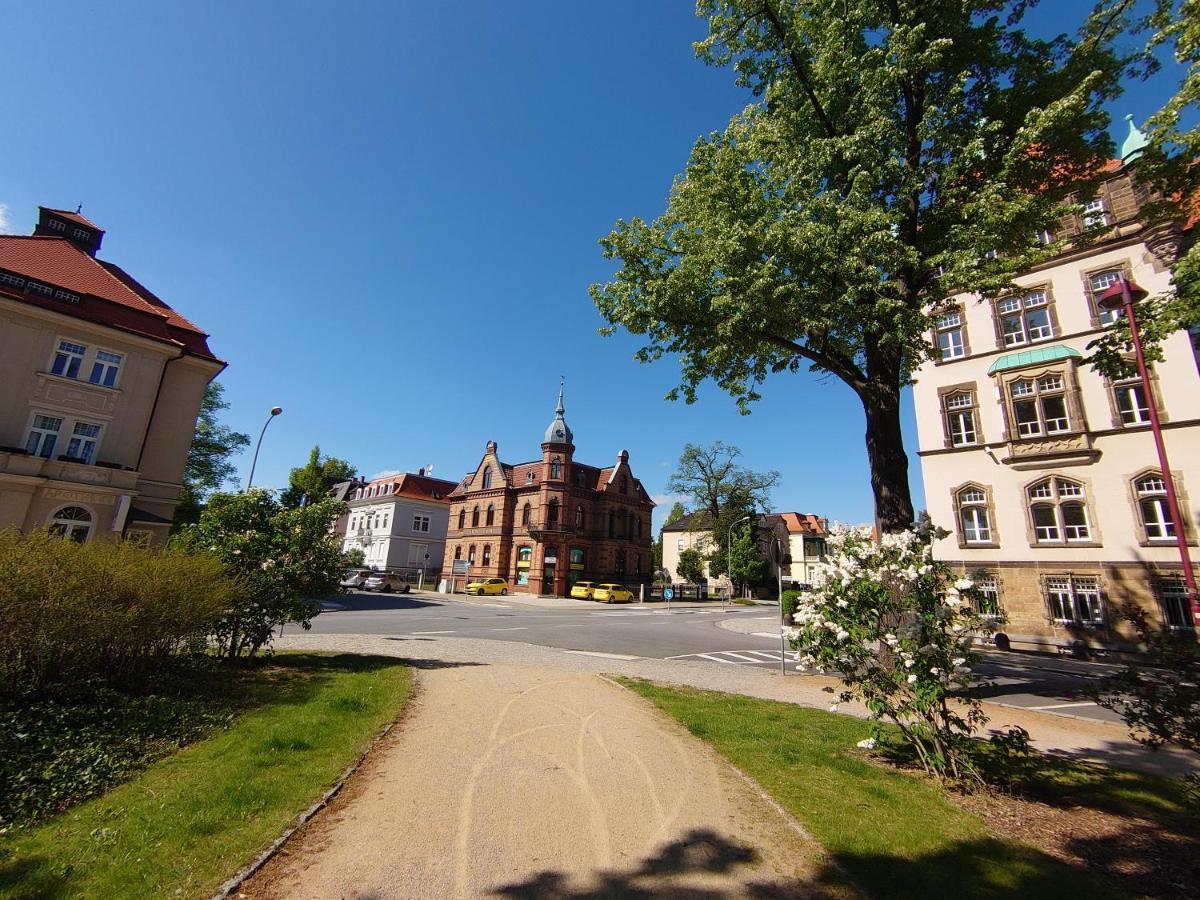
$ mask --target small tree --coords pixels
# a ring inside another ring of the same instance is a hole
[[[687,582],[698,584],[704,580],[705,557],[702,552],[692,546],[680,552],[676,575]]]
[[[721,568],[728,569],[731,584],[742,586],[756,586],[764,584],[770,580],[770,565],[756,539],[753,524],[748,524],[737,531],[729,549],[727,565]],[[719,550],[714,556],[720,555]]]
[[[319,446],[314,446],[310,453],[309,460],[304,466],[292,469],[289,475],[289,485],[281,494],[281,503],[286,507],[295,507],[305,503],[313,503],[326,498],[331,487],[338,482],[347,481],[356,477],[357,471],[353,465],[347,461],[334,457],[322,456]]]
[[[218,422],[217,413],[230,407],[223,397],[223,385],[213,381],[207,387],[196,424],[193,440],[188,452],[180,499],[175,516],[175,526],[197,522],[203,503],[209,494],[222,488],[234,475],[235,467],[231,460],[232,456],[250,444],[250,437]]]
[[[796,597],[795,626],[784,630],[800,652],[800,667],[836,673],[844,684],[839,700],[859,699],[867,706],[878,738],[882,721],[892,722],[910,744],[925,771],[938,777],[963,777],[974,772],[967,753],[970,735],[987,721],[978,701],[969,697],[950,698],[973,684],[971,667],[977,658],[970,650],[973,635],[986,631],[988,627],[972,607],[973,585],[968,579],[957,579],[948,566],[931,559],[932,534],[914,530],[884,534],[877,544],[867,530],[834,529],[829,539],[830,564],[823,584]]]
[[[211,497],[197,524],[185,527],[176,540],[197,551],[205,551],[219,557],[239,585],[235,605],[217,625],[213,635],[223,656],[254,655],[270,642],[275,627],[293,621],[307,629],[320,608],[316,598],[336,591],[342,575],[355,559],[341,551],[339,539],[330,532],[330,526],[343,511],[345,505],[326,499],[297,508],[286,508],[267,490],[256,489],[240,494],[217,494]]]

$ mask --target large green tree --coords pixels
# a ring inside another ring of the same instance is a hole
[[[250,444],[250,436],[236,431],[218,421],[218,414],[230,406],[223,396],[223,385],[213,382],[208,385],[203,398],[192,443],[189,449],[184,474],[180,502],[176,510],[175,526],[197,522],[204,502],[211,493],[224,487],[233,477],[236,470],[231,458]]]
[[[708,18],[709,34],[695,49],[708,65],[730,66],[755,99],[724,128],[697,141],[684,172],[672,185],[666,212],[652,221],[622,219],[600,244],[621,267],[609,283],[592,285],[592,296],[612,332],[620,327],[648,339],[636,357],[646,363],[669,353],[681,356],[682,383],[667,396],[694,401],[699,384],[711,378],[747,411],[769,375],[806,368],[837,378],[852,390],[865,412],[866,442],[877,521],[885,531],[906,528],[914,518],[900,418],[901,392],[917,366],[934,355],[929,330],[951,296],[967,290],[991,296],[1052,251],[1034,237],[1069,209],[1073,191],[1086,199],[1112,150],[1103,102],[1114,97],[1135,60],[1112,49],[1124,14],[1099,11],[1082,23],[1077,37],[1036,38],[1022,27],[1029,0],[698,0],[698,14]]]
[[[280,498],[283,505],[287,507],[295,507],[305,503],[312,503],[326,498],[331,487],[336,483],[353,479],[357,476],[357,469],[348,461],[330,456],[322,456],[319,446],[314,446],[310,452],[309,460],[304,466],[293,468],[290,473],[288,486],[282,493]]]
[[[720,440],[705,446],[687,444],[667,485],[668,491],[689,497],[693,508],[700,516],[693,530],[713,532],[708,559],[709,573],[714,577],[726,573],[728,565],[728,543],[732,526],[741,520],[769,509],[771,490],[778,484],[780,476],[777,471],[758,472],[740,465],[741,450]]]

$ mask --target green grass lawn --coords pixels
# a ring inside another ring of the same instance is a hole
[[[1028,847],[992,836],[979,818],[955,805],[937,784],[873,762],[854,745],[868,735],[867,723],[847,716],[736,695],[663,686],[632,679],[620,680],[676,719],[764,787],[819,840],[853,882],[871,896],[893,898],[1062,898],[1086,896],[1091,900],[1121,895],[1107,882]],[[1039,779],[1041,790],[1066,789],[1100,793],[1109,809],[1137,811],[1178,809],[1167,782],[1131,773],[1115,773],[1110,777],[1058,765]]]
[[[112,790],[39,825],[15,831],[0,840],[0,897],[44,898],[78,896],[113,898],[209,896],[226,878],[248,862],[324,792],[382,728],[399,714],[411,689],[411,670],[395,660],[374,657],[280,654],[262,674],[273,685],[273,697],[237,718],[229,728],[159,761]]]

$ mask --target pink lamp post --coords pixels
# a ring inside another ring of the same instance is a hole
[[[1179,553],[1194,627],[1200,630],[1200,603],[1193,566],[1188,549],[1184,525],[1171,473],[1157,409],[1153,396],[1140,338],[1133,304],[1135,300],[1144,298],[1148,292],[1121,276],[1096,299],[1101,308],[1112,311],[1123,310],[1129,324],[1137,368],[1148,411],[1160,469],[1166,488],[1168,507]]]

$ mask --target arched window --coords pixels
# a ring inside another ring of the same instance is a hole
[[[495,510],[494,504],[489,503],[486,512],[486,526],[494,526]]]
[[[455,548],[454,560],[461,560],[462,556],[462,546],[458,544]]]
[[[532,548],[528,546],[523,546],[518,549],[518,562],[530,563],[532,559]]]
[[[575,526],[581,529],[584,527],[585,519],[584,508],[582,505],[578,505],[576,509],[575,520]]]
[[[959,490],[956,495],[956,501],[963,542],[969,544],[993,542],[992,530],[986,492],[982,489],[972,485]]]
[[[552,498],[549,502],[547,520],[547,527],[553,527],[558,524],[559,516],[559,504],[557,498]]]
[[[615,511],[610,510],[608,520],[608,534],[609,538],[615,537]]]
[[[561,462],[557,457],[552,460],[550,474],[551,479],[557,479],[561,478]]]
[[[1145,530],[1145,536],[1148,541],[1173,541],[1177,535],[1170,515],[1165,482],[1160,473],[1154,472],[1145,475],[1135,480],[1134,485],[1141,522]]]
[[[475,561],[476,553],[476,549],[475,545],[469,545],[468,550],[468,560],[471,565],[473,565]]]
[[[483,545],[482,564],[485,567],[490,566],[491,562],[491,545]]]
[[[465,507],[460,509],[458,517],[458,529],[462,530],[465,526],[465,516],[466,514]]]
[[[482,489],[486,490],[490,488],[492,479],[492,469],[489,467],[484,470],[482,478]]]
[[[527,502],[522,506],[521,523],[524,526],[528,526],[530,523],[531,505]]]
[[[471,523],[472,527],[478,527],[480,520],[480,510],[478,504],[473,508],[472,515],[472,519]]]
[[[1082,484],[1064,478],[1052,477],[1034,484],[1028,491],[1035,541],[1039,543],[1080,542],[1091,540],[1090,525]]]
[[[77,506],[69,506],[61,509],[53,516],[48,529],[51,533],[82,543],[87,541],[92,527],[92,514],[84,508]]]

